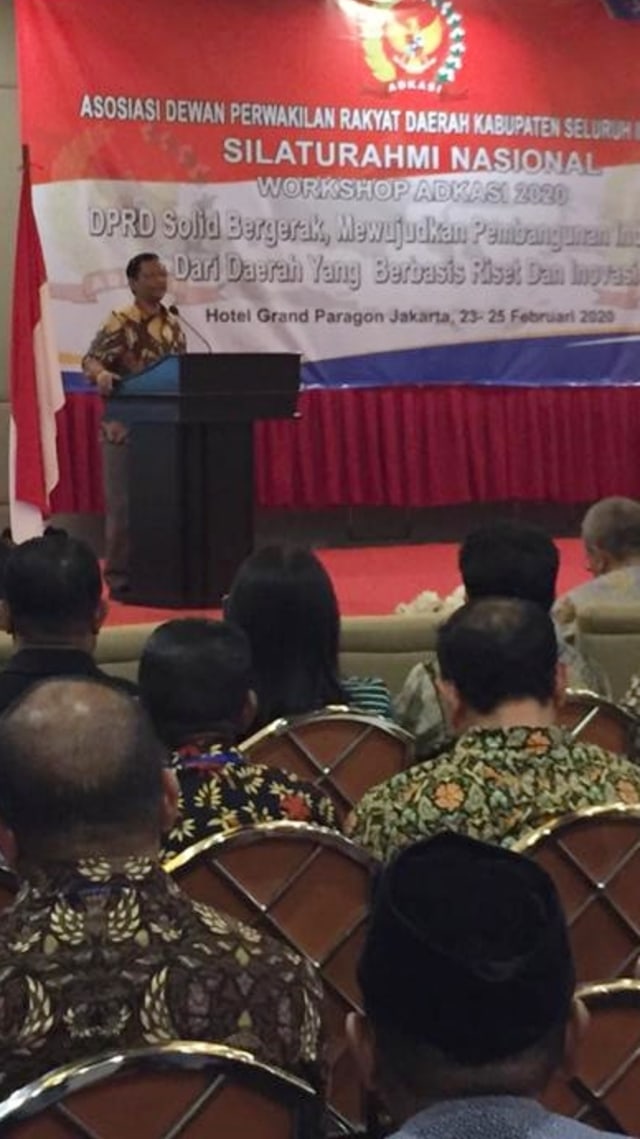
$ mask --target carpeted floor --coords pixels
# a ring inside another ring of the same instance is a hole
[[[318,550],[319,555],[333,579],[337,592],[341,610],[346,615],[382,614],[392,612],[399,602],[407,601],[423,590],[430,589],[442,595],[450,593],[459,583],[456,544],[420,544],[422,545],[347,548]],[[561,553],[561,566],[559,580],[559,592],[563,592],[587,578],[582,545],[578,539],[557,539]],[[117,625],[166,620],[179,615],[179,611],[126,606],[111,602],[107,625]],[[189,610],[191,616],[205,611]]]

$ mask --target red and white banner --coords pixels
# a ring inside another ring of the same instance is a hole
[[[55,302],[55,320],[65,368],[74,369],[105,311],[128,300],[122,267],[134,253],[149,249],[165,257],[172,275],[172,295],[192,322],[222,351],[297,350],[305,355],[307,383],[337,385],[453,381],[548,383],[639,381],[640,268],[640,26],[613,20],[600,0],[490,4],[485,0],[278,0],[179,0],[116,0],[87,7],[86,0],[16,0],[23,137],[31,149],[37,186],[35,200]]]

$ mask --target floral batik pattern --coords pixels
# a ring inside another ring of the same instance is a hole
[[[297,821],[339,829],[333,802],[312,784],[284,771],[248,762],[237,749],[223,749],[219,746],[187,745],[174,753],[171,764],[177,775],[180,789],[178,818],[163,847],[163,858],[168,859],[201,839],[241,827],[282,820]]]
[[[640,804],[640,768],[624,757],[612,754],[596,746],[575,743],[564,729],[515,727],[506,730],[472,728],[461,736],[450,749],[431,761],[416,765],[367,792],[346,824],[350,835],[379,859],[388,860],[402,847],[443,830],[453,830],[485,841],[510,846],[525,832],[564,814],[590,806],[618,802]]]

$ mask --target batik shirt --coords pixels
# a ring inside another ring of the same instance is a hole
[[[311,1079],[317,1086],[322,1080],[320,1005],[323,993],[312,967],[285,946],[204,905],[193,903],[159,867],[148,859],[132,858],[117,863],[99,859],[57,866],[45,874],[34,874],[22,887],[14,905],[0,916],[0,1097],[53,1068],[107,1050],[158,1044],[178,1039],[208,1041],[248,1050],[263,1060]]]
[[[187,744],[172,755],[171,764],[177,775],[180,789],[178,820],[164,843],[163,858],[168,859],[199,840],[239,827],[280,820],[298,821],[338,829],[335,809],[330,799],[311,784],[281,770],[249,762],[235,748],[223,749],[217,744],[207,747],[205,743]]]
[[[186,339],[178,318],[163,305],[159,306],[159,311],[149,314],[140,309],[136,303],[125,309],[113,311],[98,331],[87,352],[87,356],[98,360],[104,365],[105,369],[123,377],[138,373],[168,355],[186,353]]]
[[[403,846],[446,829],[492,843],[511,846],[526,832],[562,815],[589,806],[619,802],[640,804],[640,766],[596,746],[573,742],[568,732],[558,727],[542,728],[513,727],[505,730],[473,728],[461,735],[452,747],[434,760],[418,764],[371,789],[363,798],[345,827],[350,835],[379,859],[388,860]]]

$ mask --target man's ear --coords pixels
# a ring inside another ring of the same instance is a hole
[[[566,694],[568,675],[567,666],[563,663],[559,661],[556,666],[555,671],[553,701],[555,707],[560,708],[564,705],[566,698]]]
[[[464,705],[459,692],[456,686],[453,682],[439,678],[435,681],[438,694],[447,723],[454,731],[458,729],[462,720],[464,711]]]
[[[18,860],[18,848],[16,839],[14,833],[7,825],[0,821],[0,856],[10,868],[15,868]]]
[[[14,631],[13,627],[13,623],[9,607],[5,599],[0,599],[0,629],[12,636]]]
[[[250,729],[256,717],[258,706],[257,695],[253,689],[248,689],[239,722],[240,734],[243,735]]]
[[[374,1035],[368,1019],[362,1014],[354,1012],[348,1012],[346,1019],[346,1033],[349,1050],[354,1060],[362,1083],[366,1090],[371,1091],[375,1088],[376,1059]]]
[[[586,552],[588,569],[595,577],[603,575],[613,567],[613,563],[610,555],[604,550],[598,546],[586,544]]]
[[[584,1002],[578,998],[574,997],[568,1022],[566,1028],[563,1055],[561,1066],[562,1074],[568,1079],[576,1074],[579,1060],[580,1046],[583,1039],[588,1030],[590,1019],[590,1014]]]
[[[94,613],[92,621],[92,631],[94,635],[97,635],[105,621],[109,610],[108,602],[103,598],[101,598]]]
[[[178,816],[179,786],[176,774],[171,768],[164,768],[162,772],[162,793],[160,817],[161,833],[164,835],[169,833],[173,827]]]

